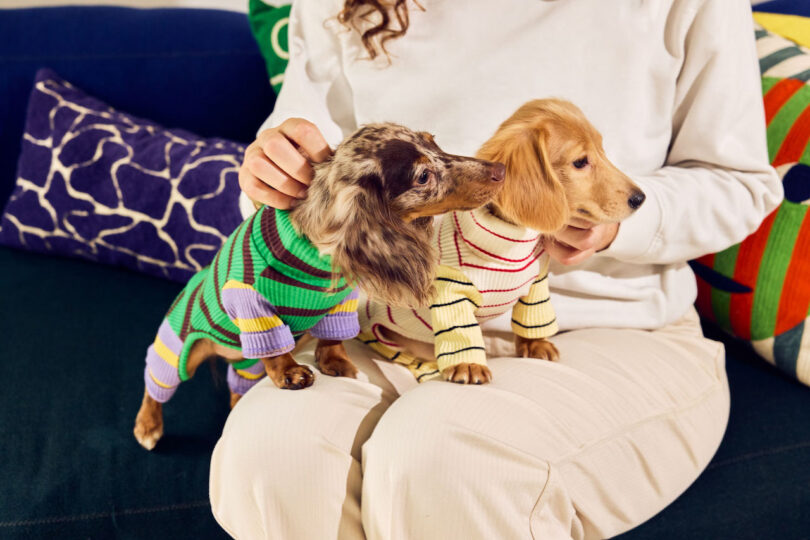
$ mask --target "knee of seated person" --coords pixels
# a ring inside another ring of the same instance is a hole
[[[458,410],[454,411],[447,404],[456,402],[462,409],[465,390],[475,390],[444,382],[436,382],[422,385],[399,398],[383,415],[370,438],[363,447],[363,463],[366,482],[370,477],[389,478],[411,484],[424,480],[432,485],[438,477],[466,476],[475,459],[479,439],[460,416]]]
[[[306,389],[297,391],[276,389],[270,381],[265,379],[256,385],[241,398],[229,416],[212,459],[211,474],[229,478],[229,481],[239,481],[239,475],[253,483],[261,478],[273,479],[271,484],[283,491],[284,470],[296,470],[298,477],[310,469],[311,461],[324,452],[334,452],[335,445],[324,437],[324,433],[334,433],[335,425],[324,425],[329,421],[323,412],[332,406],[329,397]],[[352,449],[346,448],[347,455]]]

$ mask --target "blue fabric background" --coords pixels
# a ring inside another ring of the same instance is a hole
[[[24,121],[26,103],[37,69],[48,66],[80,88],[116,108],[153,121],[168,128],[182,128],[204,137],[216,136],[241,142],[251,142],[259,126],[272,110],[274,95],[267,79],[263,61],[244,14],[216,10],[164,9],[144,10],[108,7],[65,7],[4,10],[0,19],[0,188],[0,208],[12,190]]]

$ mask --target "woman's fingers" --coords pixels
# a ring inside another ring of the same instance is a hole
[[[319,163],[325,160],[333,153],[319,129],[313,123],[301,118],[290,118],[282,123],[279,127],[279,131],[287,138],[292,141],[305,152],[312,162]]]
[[[280,209],[288,209],[295,205],[296,200],[306,196],[306,188],[311,183],[314,173],[311,162],[320,162],[328,158],[332,152],[318,128],[309,121],[297,117],[284,121],[279,127],[264,130],[247,149],[239,174],[240,186],[247,196],[253,200]]]
[[[597,252],[607,248],[614,240],[618,232],[619,223],[608,223],[583,228],[571,225],[556,233],[552,236],[546,238],[545,247],[553,259],[565,265],[573,265],[582,262]],[[577,225],[584,224],[577,221]]]
[[[313,174],[312,168],[308,161],[285,135],[281,131],[274,130],[263,133],[258,142],[261,150],[261,154],[267,162],[275,165],[284,176],[294,179],[303,186],[308,186],[311,182]],[[261,180],[264,176],[257,175]],[[274,176],[268,176],[268,181]]]
[[[268,185],[251,173],[243,166],[239,172],[239,181],[241,189],[251,200],[275,208],[283,210],[290,209],[298,199],[285,194]]]
[[[545,248],[551,258],[560,263],[567,266],[577,264],[587,259],[595,252],[593,249],[585,250],[580,250],[572,246],[561,243],[550,236],[546,239]]]
[[[262,182],[286,195],[298,198],[303,198],[306,193],[306,185],[297,179],[290,176],[283,171],[281,167],[273,163],[261,149],[257,148],[248,153],[245,159],[245,165],[250,173]]]
[[[593,228],[587,229],[568,226],[554,235],[555,239],[571,247],[583,250],[594,248],[598,239],[598,231]]]

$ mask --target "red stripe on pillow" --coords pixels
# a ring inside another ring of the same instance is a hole
[[[807,318],[810,305],[810,260],[810,211],[805,216],[792,252],[790,265],[784,280],[775,329],[775,336],[793,328]]]
[[[775,168],[786,163],[797,162],[802,156],[810,138],[810,107],[807,107],[794,122],[772,163]]]
[[[758,230],[741,243],[738,254],[733,279],[739,283],[754,289],[756,284],[761,262],[778,209],[767,216]],[[730,301],[729,316],[734,334],[745,339],[750,339],[751,316],[754,294],[732,294]]]
[[[774,85],[764,96],[764,104],[766,119],[768,125],[781,108],[805,83],[796,79],[783,79]]]

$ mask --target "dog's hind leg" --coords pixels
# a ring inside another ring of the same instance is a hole
[[[141,446],[148,450],[152,450],[163,434],[162,404],[150,396],[148,391],[145,390],[141,406],[136,417],[133,433],[136,439]]]
[[[147,353],[147,364],[145,374],[146,386],[141,406],[136,417],[133,433],[139,444],[148,450],[152,450],[163,435],[163,428],[162,403],[170,399],[180,382],[179,376],[177,372],[177,356],[175,351],[168,351],[162,345],[162,340],[151,347]],[[190,378],[202,362],[206,359],[215,354],[213,343],[205,339],[200,339],[192,345],[188,355],[187,364],[187,372]],[[173,364],[166,359],[172,355]]]

